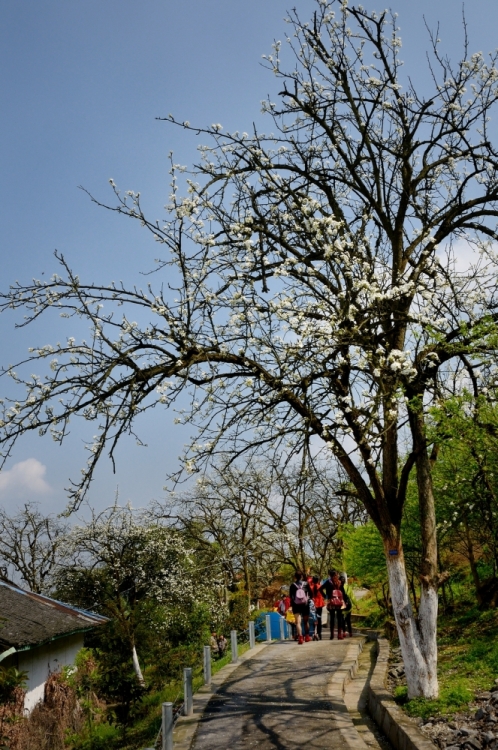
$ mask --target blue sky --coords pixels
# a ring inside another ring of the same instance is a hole
[[[1,77],[0,220],[3,290],[15,279],[23,281],[56,271],[53,249],[63,252],[82,279],[105,281],[118,278],[139,283],[139,272],[151,268],[158,247],[136,226],[94,206],[77,185],[82,185],[103,200],[109,197],[108,179],[112,177],[120,188],[140,191],[150,216],[159,217],[168,195],[168,153],[172,150],[178,163],[191,164],[196,158],[197,137],[154,119],[171,113],[202,126],[219,121],[228,129],[250,130],[253,121],[261,123],[260,100],[276,91],[274,78],[260,66],[262,53],[269,52],[273,39],[281,39],[288,27],[282,21],[287,8],[295,3],[303,19],[312,15],[313,0],[251,0],[142,0],[3,0],[0,34]],[[143,422],[141,434],[150,447],[139,450],[131,440],[120,448],[116,475],[107,462],[101,466],[89,498],[97,508],[111,503],[118,485],[121,499],[139,506],[161,496],[166,472],[173,469],[189,431],[173,425],[173,413],[156,410]],[[38,500],[44,509],[62,510],[66,502],[63,489],[70,476],[76,477],[85,460],[81,434],[77,430],[61,449],[48,439],[30,436],[19,443],[0,480],[0,502],[11,506],[29,499]],[[398,11],[406,70],[423,83],[427,37],[423,17],[433,29],[439,19],[444,48],[456,58],[462,54],[461,4],[455,0],[399,0],[391,6]],[[14,330],[20,318],[7,313],[0,320],[2,363],[12,362],[24,356],[28,346],[57,340],[73,333],[57,319],[42,321],[30,329]],[[471,0],[466,9],[471,51],[487,52],[498,46],[498,5],[495,0]],[[363,0],[364,7],[382,9],[382,3]]]

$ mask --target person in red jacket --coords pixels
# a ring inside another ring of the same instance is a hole
[[[321,641],[322,637],[322,613],[325,602],[321,589],[321,583],[318,576],[313,576],[311,583],[308,584],[311,592],[311,596],[315,605],[317,621],[316,622],[316,634]]]

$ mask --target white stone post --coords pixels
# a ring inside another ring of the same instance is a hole
[[[253,649],[255,646],[255,625],[254,621],[249,621],[249,637],[250,649]]]
[[[211,647],[205,644],[203,653],[204,655],[204,684],[208,687],[211,683]]]
[[[237,663],[238,659],[238,652],[237,635],[237,631],[235,630],[231,630],[230,637],[231,635],[231,643],[232,659],[232,663]]]

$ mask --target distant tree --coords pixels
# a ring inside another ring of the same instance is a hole
[[[365,519],[365,510],[353,488],[345,479],[338,467],[317,459],[312,459],[305,449],[299,465],[285,467],[273,467],[274,475],[273,501],[268,510],[270,528],[279,533],[281,560],[296,569],[311,570],[321,575],[332,566],[341,555],[342,539],[339,532],[344,525],[357,522]]]
[[[200,428],[185,465],[192,472],[216,452],[240,453],[278,444],[291,456],[312,435],[339,461],[383,539],[393,606],[405,665],[409,697],[438,695],[436,627],[440,576],[427,414],[431,400],[444,394],[449,373],[463,369],[479,384],[476,367],[493,369],[497,350],[497,263],[492,244],[498,240],[498,155],[488,127],[498,96],[497,56],[468,55],[467,42],[460,62],[454,64],[441,54],[439,39],[430,37],[432,89],[419,95],[411,77],[403,76],[396,21],[388,12],[376,14],[341,0],[319,0],[313,19],[305,24],[295,10],[290,17],[289,48],[297,61],[285,70],[280,41],[265,62],[280,82],[279,102],[268,101],[263,105],[271,120],[271,133],[224,133],[219,123],[203,131],[210,139],[197,170],[189,176],[187,197],[180,197],[177,166],[173,166],[168,219],[153,222],[144,215],[138,193],[121,194],[113,182],[117,203],[109,208],[144,225],[167,253],[158,267],[167,280],[156,289],[83,283],[60,256],[64,277],[13,286],[4,299],[4,307],[24,310],[27,324],[50,309],[91,322],[91,340],[35,347],[25,364],[4,371],[27,388],[27,397],[6,402],[2,423],[5,456],[19,436],[33,429],[62,441],[76,415],[98,424],[83,479],[72,488],[73,505],[79,505],[103,451],[113,453],[122,435],[134,432],[137,416],[160,403],[169,407],[186,388],[192,391],[191,409],[178,417]],[[419,575],[422,586],[417,617],[410,604],[400,525],[409,475],[416,468],[422,551]],[[459,271],[452,252],[456,241],[476,250],[476,262]],[[45,378],[32,375],[33,364],[49,360],[52,370]],[[411,445],[405,461],[400,460],[399,443]]]
[[[68,529],[68,524],[50,514],[43,515],[35,503],[26,503],[22,509],[12,515],[8,514],[4,508],[0,508],[0,564],[6,577],[11,576],[24,582],[30,590],[36,593],[48,593],[58,565],[62,563],[61,555],[63,542]]]
[[[336,474],[332,468],[318,461],[301,462],[284,466],[276,458],[240,464],[217,463],[199,479],[193,490],[173,496],[166,505],[158,504],[157,511],[174,518],[203,551],[216,549],[218,565],[226,570],[231,583],[241,576],[250,601],[259,598],[260,590],[269,585],[278,570],[286,565],[295,570],[306,570],[310,568],[321,574],[339,553],[341,541],[338,531],[343,524],[354,522],[364,517],[364,510],[354,493]]]
[[[490,397],[482,395],[477,397],[467,390],[446,400],[432,410],[433,422],[433,436],[436,445],[440,445],[437,461],[433,471],[435,491],[437,499],[437,513],[441,543],[440,557],[457,554],[467,560],[475,588],[475,595],[479,605],[485,607],[498,605],[498,413],[494,386],[490,391]]]
[[[271,479],[263,467],[255,465],[240,467],[222,464],[213,466],[211,472],[199,479],[194,489],[173,499],[174,506],[168,506],[170,514],[174,513],[180,525],[201,547],[208,549],[213,546],[217,551],[217,561],[220,570],[225,571],[227,587],[233,585],[241,575],[249,601],[253,598],[253,589],[257,589],[260,576],[266,583],[276,569],[275,539],[269,535],[267,520],[267,508],[272,492]]]
[[[137,651],[140,647],[138,633],[152,626],[156,637],[161,633],[167,639],[168,628],[188,623],[188,611],[200,606],[210,609],[214,618],[224,609],[219,595],[220,586],[211,572],[199,571],[190,551],[185,544],[180,532],[161,525],[146,511],[138,512],[130,508],[115,505],[99,513],[94,513],[87,523],[73,526],[66,539],[65,552],[71,562],[59,570],[56,579],[56,590],[64,600],[97,611],[111,618],[113,631],[127,646],[138,681],[144,682]]]

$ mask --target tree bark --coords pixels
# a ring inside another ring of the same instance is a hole
[[[437,619],[437,592],[433,589],[422,589],[419,606],[419,614],[418,623],[415,617],[409,595],[409,588],[406,572],[401,540],[388,540],[384,542],[393,610],[398,632],[407,681],[409,698],[421,697],[430,698],[438,698],[436,629]]]
[[[142,673],[137,654],[135,645],[133,645],[132,650],[132,655],[133,667],[136,675],[141,686],[145,685],[145,681]]]
[[[247,551],[244,547],[243,554],[243,567],[244,581],[247,595],[248,599],[248,606],[249,612],[251,605],[251,595],[252,597],[251,585],[250,572],[248,559],[247,555]]]
[[[413,440],[413,453],[415,460],[419,505],[422,551],[420,570],[421,590],[417,617],[415,617],[409,596],[409,589],[399,527],[401,523],[392,526],[389,533],[382,533],[384,542],[394,615],[397,625],[406,673],[409,697],[437,698],[439,693],[437,674],[437,624],[438,602],[437,590],[439,582],[435,506],[432,482],[430,458],[428,454],[423,415],[420,406],[415,405],[409,412],[410,424]]]

